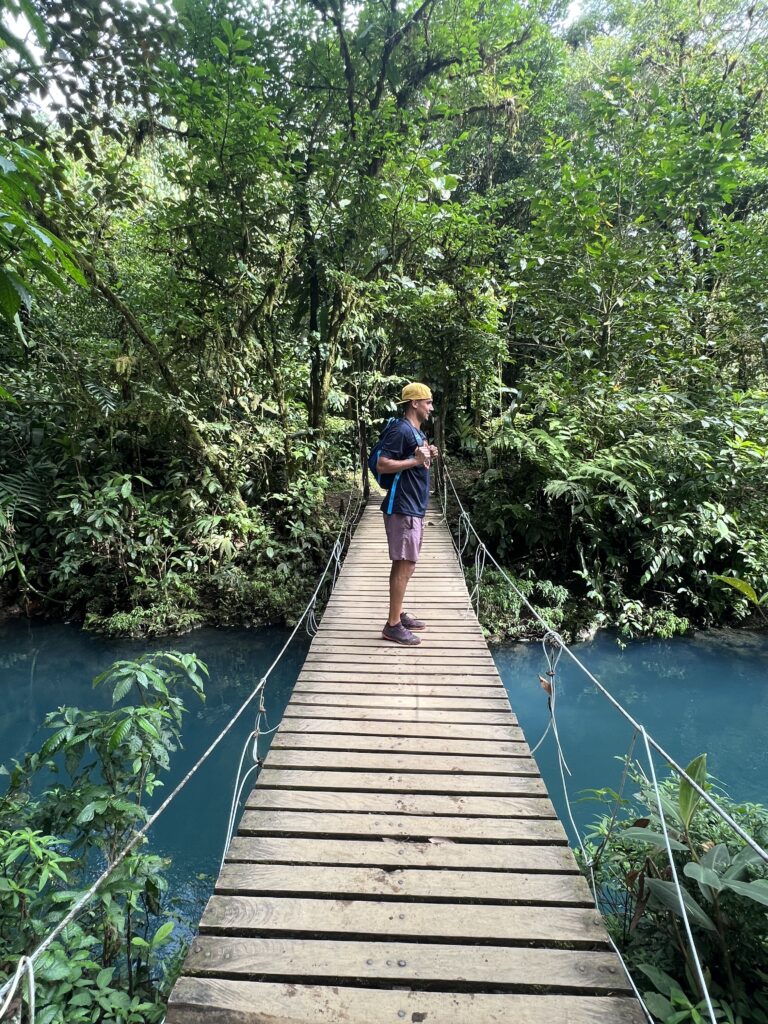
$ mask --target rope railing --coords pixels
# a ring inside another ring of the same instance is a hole
[[[263,696],[267,681],[285,654],[300,628],[310,614],[314,615],[317,600],[330,570],[334,566],[333,581],[335,585],[347,537],[355,523],[362,504],[362,494],[358,493],[357,502],[349,501],[331,552],[315,589],[286,641],[254,688],[192,767],[140,829],[136,831],[117,856],[75,902],[67,913],[30,954],[21,957],[13,974],[0,988],[0,1022],[8,1008],[25,974],[28,979],[29,1020],[34,1024],[34,966],[42,955],[77,917],[113,873],[146,835],[159,818],[229,733],[256,697],[261,695],[255,730],[249,735],[239,768],[235,791],[241,794],[245,779],[241,784],[239,777],[247,747],[255,736],[254,751],[258,742],[260,718],[265,712]],[[239,797],[234,800],[235,814]]]
[[[261,760],[259,752],[259,738],[276,732],[282,722],[270,727],[262,692],[253,730],[246,739],[241,755],[233,793],[224,846],[220,863],[219,874],[223,868],[234,830],[237,812],[245,785],[249,777],[261,767]],[[332,578],[328,581],[329,593],[333,593],[339,576],[341,561],[347,542],[358,516],[363,499],[360,491],[353,515],[348,517],[346,513],[329,561],[334,566]],[[314,638],[319,628],[316,616],[317,602],[327,575],[328,565],[326,570],[305,610],[305,628],[308,635]],[[252,741],[252,763],[241,781],[241,775],[246,755]],[[262,721],[266,724],[266,728],[262,728]],[[352,507],[350,502],[346,512]]]
[[[593,674],[570,648],[559,634],[553,630],[492,554],[477,532],[461,502],[450,474],[444,465],[443,471],[451,488],[467,533],[475,537],[476,542],[484,549],[486,559],[493,565],[544,630],[545,636],[551,638],[590,680],[626,721],[642,735],[644,728]],[[673,770],[677,775],[686,780],[703,800],[709,805],[764,862],[768,863],[768,854],[728,813],[659,743],[649,736],[648,743]],[[459,553],[464,549],[458,548]]]
[[[543,686],[548,692],[549,721],[546,730],[532,752],[536,752],[551,730],[555,742],[559,772],[569,820],[579,845],[584,866],[587,871],[596,906],[600,905],[595,869],[616,823],[619,803],[629,769],[629,763],[637,737],[641,736],[650,772],[649,780],[656,801],[665,850],[669,863],[674,888],[699,987],[711,1024],[718,1024],[692,928],[683,890],[674,858],[652,751],[661,757],[680,779],[684,779],[699,796],[763,862],[768,863],[768,853],[734,819],[646,730],[594,675],[554,629],[550,626],[492,554],[478,533],[462,503],[444,459],[441,466],[442,488],[438,485],[438,493],[443,506],[443,520],[449,525],[448,507],[449,487],[458,510],[457,538],[452,539],[458,560],[463,567],[463,558],[472,537],[477,545],[474,558],[475,578],[469,601],[479,609],[479,594],[483,571],[487,562],[494,566],[543,630],[542,644],[548,667],[546,680],[541,677]],[[559,659],[564,652],[597,689],[632,727],[633,731],[620,788],[608,832],[593,857],[589,857],[573,815],[566,776],[570,774],[563,750],[557,725],[556,706],[557,692],[556,671]],[[650,1022],[653,1018],[640,993],[628,967],[617,945],[609,934],[609,942],[619,958],[636,997]]]

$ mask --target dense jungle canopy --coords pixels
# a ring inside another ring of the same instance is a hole
[[[94,629],[139,634],[185,628],[200,622],[253,623],[288,616],[310,586],[336,515],[326,497],[348,486],[405,380],[425,380],[436,392],[436,438],[456,470],[480,531],[556,626],[616,624],[626,633],[674,633],[694,624],[743,620],[750,605],[716,575],[744,578],[760,594],[768,589],[768,320],[765,241],[768,222],[768,8],[743,0],[588,0],[576,12],[559,0],[360,0],[177,0],[172,4],[93,0],[6,0],[0,31],[0,596],[4,605],[82,619]],[[509,611],[500,592],[491,614]]]

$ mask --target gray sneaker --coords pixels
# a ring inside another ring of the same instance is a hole
[[[421,639],[409,631],[402,623],[392,626],[387,623],[382,630],[382,638],[405,646],[416,646],[421,643]]]
[[[402,612],[400,619],[401,623],[408,631],[422,631],[426,629],[426,623],[407,612]]]

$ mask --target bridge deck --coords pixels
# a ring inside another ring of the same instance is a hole
[[[409,607],[430,621],[418,650],[398,647],[379,639],[385,616],[389,564],[380,513],[372,503],[365,512],[257,784],[250,797],[169,1006],[167,1024],[258,1024],[333,1024],[395,1024],[422,1021],[433,1024],[640,1024],[644,1018],[631,993],[514,715],[473,612],[447,529],[433,513],[428,516],[423,556],[408,592]]]

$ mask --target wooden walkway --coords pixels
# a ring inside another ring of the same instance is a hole
[[[167,1024],[342,1024],[641,1024],[644,1018],[616,959],[509,702],[473,612],[446,526],[432,513],[427,517],[423,555],[408,592],[408,608],[428,619],[430,627],[417,651],[379,640],[386,615],[388,560],[378,501],[366,509],[264,767],[247,804],[224,867],[170,1001]]]

